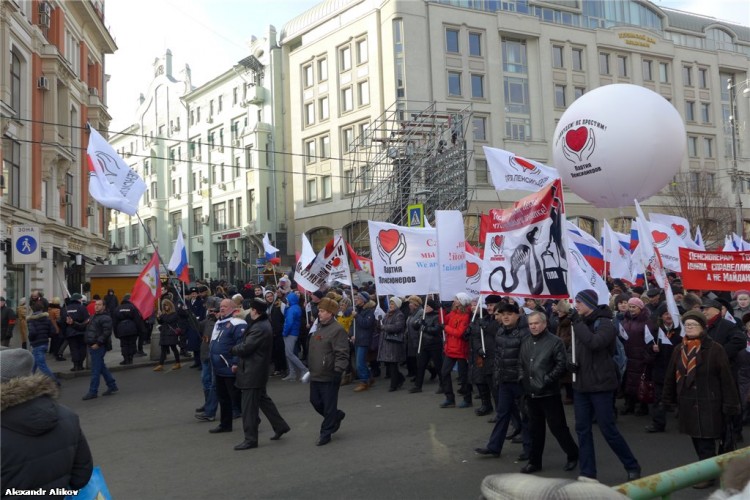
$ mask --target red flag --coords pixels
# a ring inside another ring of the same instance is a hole
[[[139,311],[144,320],[150,317],[154,313],[155,303],[159,300],[161,293],[161,286],[159,274],[159,258],[157,253],[155,252],[140,274],[133,287],[131,294],[131,302]]]
[[[360,263],[360,258],[348,242],[346,242],[346,246],[349,257],[350,258],[355,269],[358,271],[362,270],[362,267]]]

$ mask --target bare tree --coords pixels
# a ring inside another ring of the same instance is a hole
[[[693,229],[699,226],[707,249],[712,248],[722,248],[725,235],[730,234],[734,229],[735,214],[734,209],[725,195],[715,184],[713,175],[705,172],[684,172],[675,176],[672,182],[664,192],[665,208],[673,215],[684,217],[690,222]]]

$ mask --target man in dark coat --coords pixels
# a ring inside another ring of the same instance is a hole
[[[472,355],[470,361],[470,382],[476,385],[481,399],[481,406],[474,412],[478,416],[484,416],[493,412],[492,393],[492,379],[494,371],[495,338],[499,325],[494,316],[495,309],[502,299],[497,295],[490,295],[485,299],[486,311],[481,318],[477,315],[470,325],[470,339]]]
[[[121,350],[123,360],[119,365],[128,365],[133,364],[133,359],[136,353],[136,346],[138,338],[146,328],[145,324],[141,315],[137,308],[130,301],[130,294],[126,294],[123,298],[122,302],[114,311],[113,318],[114,336],[120,340]]]
[[[76,414],[66,407],[58,404],[54,399],[58,396],[59,390],[53,380],[41,374],[32,375],[33,357],[28,351],[21,349],[4,349],[0,350],[0,419],[2,427],[0,442],[0,449],[3,492],[14,489],[26,490],[43,488],[48,491],[54,488],[81,489],[88,483],[94,467],[90,450]],[[64,498],[62,495],[50,495],[44,498]]]
[[[107,350],[111,349],[112,321],[110,314],[107,310],[103,300],[100,299],[95,302],[95,314],[88,323],[84,338],[85,342],[89,349],[89,354],[91,362],[91,380],[88,393],[81,399],[86,400],[97,398],[100,380],[100,376],[104,378],[108,388],[103,394],[105,396],[113,395],[119,391],[116,381],[106,366],[104,360],[105,355]]]
[[[616,425],[613,406],[614,393],[619,383],[617,366],[614,360],[616,336],[610,309],[606,305],[600,306],[598,296],[595,290],[587,289],[578,293],[575,298],[575,307],[577,314],[573,320],[576,357],[570,368],[576,376],[573,383],[574,395],[574,408],[579,447],[580,475],[595,480],[597,475],[592,427],[595,418],[604,438],[625,467],[628,481],[640,478],[641,467]]]
[[[220,318],[215,325],[209,346],[209,353],[214,374],[215,385],[219,403],[220,413],[220,425],[210,430],[210,433],[232,432],[233,409],[233,403],[239,400],[239,392],[235,385],[235,374],[232,367],[237,365],[239,360],[231,354],[231,349],[240,342],[247,327],[247,322],[234,316],[238,306],[232,299],[222,299],[220,306]]]
[[[73,364],[71,371],[79,371],[83,370],[83,363],[86,357],[86,344],[84,340],[84,333],[90,316],[86,308],[81,302],[82,298],[81,294],[75,293],[70,298],[70,300],[61,313],[61,331],[64,332],[64,336],[69,345]],[[60,350],[57,354],[61,355]]]
[[[15,324],[16,315],[12,308],[7,306],[5,297],[0,297],[0,340],[3,346],[8,347],[13,333],[13,328]]]
[[[289,431],[290,427],[279,413],[271,398],[267,395],[266,388],[268,382],[272,351],[273,337],[272,329],[266,313],[267,303],[261,299],[253,299],[250,303],[249,317],[252,321],[244,333],[242,341],[232,348],[231,353],[239,359],[238,364],[232,368],[236,376],[235,386],[242,391],[242,413],[244,436],[244,441],[233,448],[237,450],[244,450],[258,447],[258,439],[259,411],[263,412],[271,425],[275,433],[270,440],[279,440],[281,436]]]
[[[354,296],[354,302],[355,308],[353,312],[354,320],[349,333],[353,338],[355,350],[356,366],[359,383],[355,386],[354,391],[359,392],[366,390],[374,383],[367,362],[367,356],[376,325],[374,313],[375,307],[375,302],[370,300],[370,296],[367,292],[361,291]]]

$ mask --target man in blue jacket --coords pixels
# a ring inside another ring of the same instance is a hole
[[[284,323],[282,335],[284,340],[285,352],[289,373],[283,380],[288,381],[295,381],[299,377],[303,377],[308,371],[304,364],[301,362],[294,352],[295,346],[297,342],[302,322],[302,310],[299,304],[299,298],[296,293],[292,292],[287,295],[287,306],[284,312]]]
[[[242,340],[247,324],[244,320],[234,317],[238,306],[232,299],[223,299],[220,306],[219,319],[215,325],[212,334],[209,348],[210,358],[214,372],[216,389],[220,408],[220,424],[208,432],[213,433],[231,432],[233,415],[232,406],[238,402],[240,398],[239,390],[235,386],[235,374],[233,368],[237,366],[239,359],[231,354],[231,349]]]

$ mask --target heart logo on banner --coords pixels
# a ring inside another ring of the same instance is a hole
[[[572,150],[576,152],[581,152],[586,143],[588,139],[588,129],[583,126],[576,129],[573,129],[567,132],[565,136],[565,141],[568,147]]]
[[[679,236],[683,236],[683,235],[685,231],[685,226],[680,224],[672,223],[671,226],[675,231],[675,233]]]
[[[667,242],[668,238],[668,234],[660,231],[655,230],[653,231],[652,232],[652,236],[656,244],[664,244]]]
[[[469,277],[474,276],[479,273],[480,268],[478,264],[474,262],[467,262],[466,267],[466,276]]]
[[[390,229],[386,230],[381,230],[378,235],[382,248],[389,254],[393,252],[397,246],[399,242],[399,232],[395,229]]]
[[[534,171],[537,167],[533,164],[529,162],[529,161],[519,157],[514,157],[515,162],[519,164],[523,169],[530,171]]]

